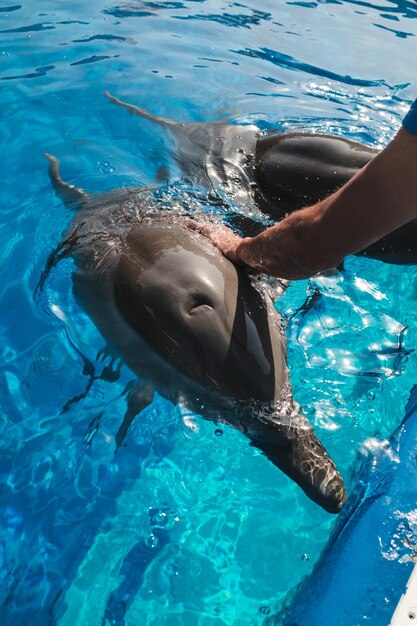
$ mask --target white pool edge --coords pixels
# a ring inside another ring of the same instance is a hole
[[[417,564],[416,562],[407,584],[405,593],[403,593],[395,610],[389,626],[406,626],[417,625]]]

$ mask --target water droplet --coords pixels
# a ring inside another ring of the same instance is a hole
[[[268,615],[270,612],[270,608],[268,606],[264,605],[259,608],[259,612],[264,615]]]
[[[301,558],[303,562],[309,562],[310,558],[308,554],[306,553],[304,553]]]
[[[166,526],[169,520],[168,515],[165,511],[155,511],[151,516],[151,522],[154,527],[162,528]]]
[[[150,549],[154,549],[158,547],[159,543],[159,541],[157,537],[152,533],[146,538],[145,542],[146,546]]]
[[[112,173],[116,170],[115,169],[111,162],[103,161],[98,161],[97,166],[98,164],[98,169],[101,174]]]
[[[303,415],[310,416],[314,414],[315,413],[315,409],[314,406],[305,405],[301,410],[301,411]]]
[[[223,430],[219,428],[214,431],[214,435],[217,437],[218,437],[222,436],[223,432]]]

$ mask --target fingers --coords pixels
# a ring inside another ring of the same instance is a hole
[[[188,219],[185,224],[189,229],[194,231],[201,232],[204,227],[204,223],[196,221],[197,220]]]
[[[240,261],[238,253],[238,248],[242,241],[242,238],[234,233],[233,230],[226,226],[221,224],[214,224],[206,222],[193,220],[188,220],[186,224],[188,228],[204,235],[219,249],[226,258],[235,263],[239,263]]]
[[[186,225],[189,229],[200,233],[211,239],[217,230],[223,226],[219,225],[216,225],[201,221],[191,219],[187,220]]]

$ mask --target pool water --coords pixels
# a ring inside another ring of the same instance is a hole
[[[163,131],[111,105],[102,95],[105,90],[155,113],[186,122],[222,119],[258,125],[261,129],[306,130],[335,134],[381,147],[392,137],[416,92],[417,6],[412,0],[369,2],[354,0],[223,2],[216,0],[97,2],[34,0],[0,4],[1,205],[0,372],[0,621],[1,625],[116,626],[191,626],[258,625],[278,613],[299,581],[310,572],[335,522],[231,428],[206,422],[160,397],[133,422],[123,446],[115,455],[115,437],[125,411],[124,391],[134,378],[129,371],[99,354],[104,341],[72,299],[69,261],[61,264],[53,272],[39,301],[33,295],[47,258],[68,223],[70,215],[52,193],[44,151],[60,157],[63,178],[92,192],[153,183],[157,169],[170,166],[173,179],[178,174],[166,148],[170,143]],[[289,361],[295,395],[351,488],[362,453],[374,453],[402,419],[411,386],[416,383],[417,311],[417,267],[388,266],[373,260],[349,258],[342,271],[292,284],[277,306],[288,317]]]

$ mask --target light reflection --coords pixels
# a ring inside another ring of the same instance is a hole
[[[388,300],[387,295],[379,291],[376,285],[365,279],[360,277],[355,277],[354,284],[357,289],[362,292],[368,293],[373,296],[377,300],[381,300],[385,299]]]
[[[51,304],[51,307],[50,307],[53,314],[62,321],[64,321],[65,322],[67,318],[66,317],[65,313],[59,306],[55,304]]]

